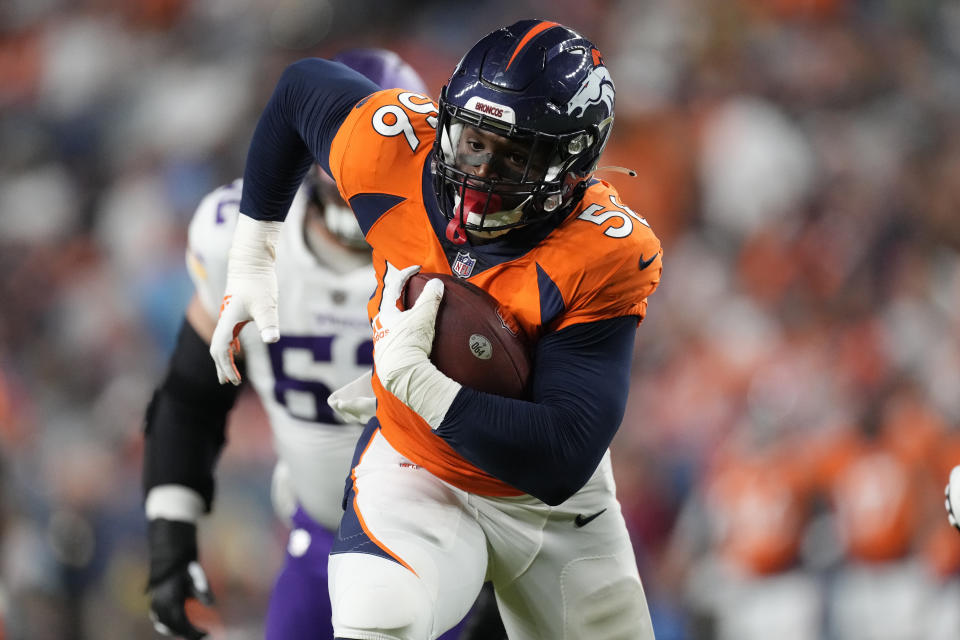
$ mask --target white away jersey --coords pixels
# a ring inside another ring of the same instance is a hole
[[[368,263],[341,273],[322,265],[306,245],[303,222],[307,197],[301,188],[282,227],[277,249],[277,269],[280,339],[275,344],[263,344],[252,322],[240,334],[247,377],[258,393],[271,422],[281,459],[289,466],[298,499],[321,524],[336,526],[340,513],[340,496],[360,427],[340,425],[326,402],[329,393],[360,376],[372,366],[372,340],[365,306],[376,284],[372,266]],[[228,254],[239,211],[242,183],[241,179],[210,193],[200,204],[189,226],[187,264],[200,299],[212,318],[217,318],[225,287]],[[328,479],[314,477],[317,473],[329,473]]]

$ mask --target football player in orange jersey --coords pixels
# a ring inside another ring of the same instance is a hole
[[[754,640],[777,638],[796,640],[820,640],[823,603],[815,573],[803,565],[801,549],[812,506],[814,485],[809,462],[804,454],[809,436],[782,419],[770,419],[754,397],[751,410],[707,460],[696,485],[684,504],[672,534],[665,565],[667,581],[682,593],[693,637],[715,640]]]
[[[525,20],[488,34],[466,53],[441,93],[438,104],[415,92],[378,89],[355,72],[322,60],[297,61],[284,72],[258,124],[249,153],[222,310],[210,347],[222,382],[240,383],[231,345],[240,326],[253,319],[264,341],[277,340],[276,238],[296,187],[313,161],[327,169],[354,212],[373,253],[378,284],[367,311],[376,324],[372,389],[359,383],[331,396],[330,405],[353,413],[375,396],[375,409],[358,444],[348,482],[346,508],[331,554],[329,577],[335,636],[344,639],[428,640],[450,628],[467,612],[485,579],[492,581],[508,635],[515,640],[653,638],[652,625],[611,472],[608,447],[622,420],[629,386],[635,332],[661,276],[661,245],[645,220],[621,202],[615,188],[593,176],[614,122],[614,85],[599,50],[585,37],[553,21]],[[523,401],[467,388],[439,372],[429,359],[442,282],[431,279],[409,311],[396,306],[406,280],[418,271],[455,274],[488,291],[535,345],[531,390]]]
[[[824,464],[821,474],[829,492],[838,536],[844,552],[844,563],[831,574],[828,589],[828,636],[854,640],[889,638],[958,638],[957,615],[943,616],[936,608],[951,584],[935,572],[934,558],[925,556],[927,537],[926,516],[937,509],[933,470],[937,462],[937,452],[949,444],[942,439],[947,425],[916,391],[908,387],[887,391],[882,402],[868,409],[858,428],[830,443],[830,454],[822,456]]]

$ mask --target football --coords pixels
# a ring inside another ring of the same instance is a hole
[[[463,385],[481,391],[519,399],[527,397],[531,368],[530,347],[522,332],[511,330],[518,325],[503,316],[506,312],[492,296],[477,286],[451,275],[434,273],[417,273],[408,280],[401,301],[404,310],[413,304],[428,281],[436,277],[444,282],[444,293],[439,308],[435,327],[436,331],[430,359],[441,372]]]

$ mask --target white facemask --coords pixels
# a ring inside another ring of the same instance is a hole
[[[328,202],[324,206],[324,222],[328,230],[347,247],[354,249],[365,249],[369,246],[365,240],[361,229],[352,210],[342,205]]]

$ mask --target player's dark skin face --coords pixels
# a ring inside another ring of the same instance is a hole
[[[531,197],[531,183],[544,176],[547,164],[547,150],[532,148],[529,141],[520,142],[495,133],[464,124],[456,144],[455,167],[467,175],[466,183],[461,189],[460,194],[465,212],[501,215],[492,226],[516,223],[522,215],[521,208]],[[472,242],[480,244],[492,240],[506,232],[494,230],[485,232],[474,229],[469,232]]]
[[[529,181],[543,175],[546,164],[542,157],[534,156],[531,161],[529,148],[504,136],[465,125],[457,145],[456,165],[458,169],[468,174],[487,179],[500,179],[510,182],[519,182],[525,178]]]

